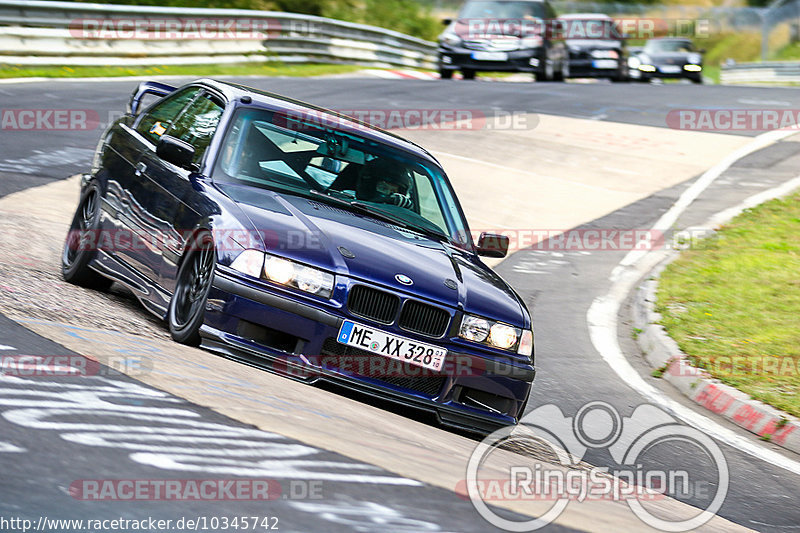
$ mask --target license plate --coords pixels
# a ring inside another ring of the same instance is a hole
[[[483,61],[507,61],[508,58],[508,54],[504,52],[473,52],[472,56],[474,60]]]
[[[680,66],[670,65],[666,65],[668,66],[664,66],[660,67],[661,72],[666,73],[677,73],[681,71],[681,67]]]
[[[618,64],[617,60],[611,59],[602,59],[598,60],[593,60],[593,67],[599,69],[612,69],[617,68]]]
[[[358,348],[387,357],[432,370],[437,371],[441,370],[447,353],[446,349],[384,332],[376,329],[346,320],[341,327],[337,339],[338,343]]]

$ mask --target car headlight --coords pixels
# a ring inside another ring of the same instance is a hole
[[[499,322],[473,315],[465,314],[462,319],[459,331],[459,336],[466,340],[509,351],[515,351],[521,355],[530,356],[532,352],[532,334],[530,330],[524,330]]]
[[[634,56],[630,56],[628,60],[628,65],[630,68],[637,69],[641,65],[641,61],[638,57]]]
[[[442,34],[439,39],[441,44],[452,47],[455,47],[460,45],[462,41],[460,37],[456,33],[448,31]]]
[[[264,272],[266,279],[282,285],[289,285],[294,278],[295,270],[294,265],[291,261],[275,256],[267,256],[264,267]]]
[[[464,315],[460,328],[459,335],[464,339],[476,342],[483,342],[488,338],[490,331],[490,325],[489,321],[473,315]]]
[[[335,279],[333,275],[327,272],[280,257],[268,254],[255,250],[245,250],[231,264],[232,268],[251,277],[262,278],[277,284],[287,286],[325,298],[330,298],[333,290]]]
[[[529,37],[524,37],[520,39],[520,48],[522,49],[537,48],[543,45],[543,39],[539,36],[527,36]]]
[[[519,336],[516,329],[510,326],[500,323],[496,323],[490,328],[489,343],[501,349],[509,349],[516,345],[518,337]]]
[[[701,55],[696,53],[693,53],[688,55],[688,62],[694,64],[700,64],[702,60],[702,56]]]
[[[232,268],[242,273],[254,278],[259,278],[263,269],[265,254],[262,252],[256,250],[248,249],[238,255],[231,265]]]

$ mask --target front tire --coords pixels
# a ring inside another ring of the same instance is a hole
[[[467,69],[461,70],[464,81],[465,80],[474,80],[476,77],[476,71]]]
[[[61,269],[64,280],[70,283],[92,289],[105,290],[114,282],[89,268],[89,263],[96,257],[97,251],[101,196],[99,186],[93,181],[83,193],[64,244],[61,261]]]
[[[185,257],[179,268],[175,291],[170,302],[168,313],[168,319],[169,329],[173,340],[182,344],[198,346],[201,340],[200,329],[203,323],[207,298],[211,288],[216,262],[215,253],[212,239],[209,233],[202,233],[194,239],[187,248]]]

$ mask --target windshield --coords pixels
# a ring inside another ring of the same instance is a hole
[[[482,18],[505,19],[542,19],[546,18],[544,2],[515,1],[498,1],[479,0],[469,2],[464,6],[459,14],[459,18]]]
[[[574,18],[566,18],[562,19],[564,39],[569,40],[621,40],[622,36],[617,27],[615,21],[608,19]]]
[[[441,235],[461,247],[471,247],[466,224],[447,181],[438,167],[426,161],[416,159],[413,155],[361,137],[339,131],[326,125],[338,119],[332,116],[325,121],[302,119],[256,109],[239,109],[226,135],[213,175],[214,181],[232,183],[282,192],[329,202],[360,212],[369,212],[421,232]]]
[[[690,52],[695,51],[690,41],[676,40],[662,40],[658,41],[649,41],[643,50],[648,53]]]

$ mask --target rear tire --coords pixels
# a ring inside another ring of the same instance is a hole
[[[703,80],[702,76],[697,76],[695,77],[690,77],[690,80],[695,84],[703,84]]]
[[[452,79],[453,75],[453,71],[452,70],[440,69],[439,71],[440,77],[441,79],[446,80]]]
[[[100,215],[100,203],[101,199],[100,190],[97,184],[92,181],[83,193],[66,238],[62,252],[61,269],[64,280],[70,283],[88,288],[100,290],[107,290],[113,282],[91,269],[88,265],[97,255],[98,232]]]
[[[476,77],[476,71],[467,69],[461,71],[464,80],[474,80]]]
[[[169,328],[172,338],[178,343],[194,346],[199,346],[201,340],[200,329],[203,323],[206,303],[212,284],[216,261],[212,237],[207,233],[201,233],[190,242],[184,259],[179,268],[175,291],[171,299],[168,312],[168,320]]]

